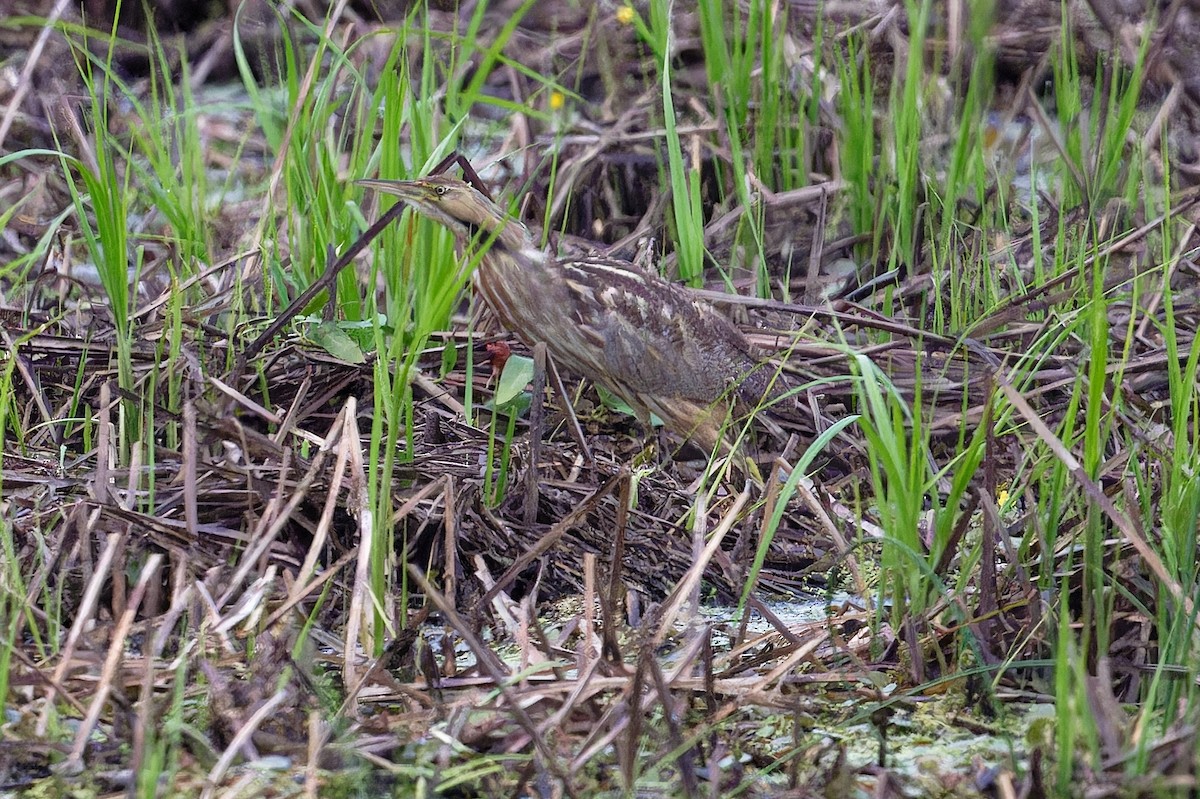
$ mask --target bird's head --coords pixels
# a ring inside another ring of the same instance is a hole
[[[468,183],[460,179],[445,175],[434,175],[422,179],[407,181],[381,180],[359,180],[359,185],[396,196],[424,215],[450,228],[460,241],[465,242],[477,236],[486,239],[494,236],[496,244],[516,251],[528,245],[528,232],[520,222],[510,219],[497,205]]]

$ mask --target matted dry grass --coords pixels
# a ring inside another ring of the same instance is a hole
[[[956,341],[927,333],[931,296],[949,291],[923,262],[875,286],[836,271],[857,241],[828,216],[844,186],[828,153],[824,181],[792,193],[764,193],[765,255],[786,303],[708,292],[804,389],[763,450],[767,487],[729,481],[694,516],[696,468],[662,449],[639,467],[645,434],[586,389],[573,405],[592,459],[585,457],[560,408],[547,404],[531,479],[529,426],[521,422],[506,499],[494,507],[484,498],[488,435],[461,414],[466,372],[439,373],[445,347],[483,349],[505,331],[468,334],[465,314],[419,362],[412,455],[394,480],[395,580],[408,580],[410,605],[388,596],[376,610],[392,623],[384,655],[372,658],[358,646],[369,613],[367,464],[372,365],[343,363],[304,338],[300,324],[248,350],[263,327],[227,331],[222,314],[261,302],[252,203],[227,208],[226,257],[191,285],[206,301],[185,310],[184,342],[170,367],[182,374],[183,413],[175,419],[146,378],[161,361],[171,251],[152,242],[138,295],[134,393],[115,390],[113,333],[96,285],[62,253],[4,298],[3,337],[25,440],[4,456],[3,505],[26,598],[54,597],[59,606],[1,619],[14,632],[2,765],[11,791],[85,768],[93,781],[122,792],[149,755],[144,742],[178,694],[190,711],[176,789],[213,795],[325,795],[335,774],[369,762],[376,787],[442,779],[466,762],[481,764],[460,790],[464,794],[589,796],[632,783],[662,757],[670,784],[653,783],[638,795],[719,795],[745,785],[749,795],[841,796],[868,781],[877,797],[933,788],[885,769],[849,765],[840,746],[808,735],[837,702],[851,707],[841,717],[887,730],[889,713],[906,705],[883,686],[950,685],[985,713],[996,699],[1037,702],[1036,668],[1012,673],[995,694],[980,690],[968,666],[1045,656],[1045,606],[1012,547],[1033,514],[1000,515],[997,494],[1033,451],[1053,453],[1108,515],[1113,572],[1128,574],[1133,595],[1153,605],[1148,576],[1162,577],[1140,529],[1111,502],[1131,489],[1119,469],[1132,452],[1113,452],[1096,482],[1051,433],[1079,376],[1081,343],[1066,337],[1014,386],[1013,365],[1050,327],[1025,321],[1068,295],[1079,273],[1028,291],[1034,241],[1049,249],[1059,231],[1128,230],[1107,251],[1106,290],[1121,294],[1145,268],[1142,243],[1162,220],[1130,219],[1123,209],[1050,209],[1039,230],[981,233],[965,249],[1010,251],[1012,298]],[[1023,419],[1010,434],[992,439],[939,576],[949,575],[961,540],[983,535],[991,562],[971,577],[970,603],[955,595],[898,631],[872,614],[869,563],[876,552],[865,444],[854,426],[841,432],[785,510],[748,605],[770,628],[751,633],[747,616],[717,625],[696,622],[696,600],[738,601],[789,461],[857,404],[851,357],[865,353],[926,415],[936,454],[948,456],[1002,394]],[[570,244],[636,257],[640,241],[665,226],[646,92],[623,81],[614,96],[597,72],[595,114],[563,143],[554,195],[529,159],[505,159],[491,173],[497,184],[528,185],[527,220],[549,217]],[[1083,777],[1101,792],[1120,779],[1123,730],[1119,705],[1150,660],[1147,621],[1133,604],[1117,609],[1119,636],[1096,669],[1121,665],[1121,678],[1097,679],[1089,695],[1112,738],[1109,769]],[[529,17],[516,41],[533,69],[557,73],[567,52],[593,70],[600,32],[633,73],[650,71],[611,22],[582,16]],[[1164,423],[1166,384],[1161,337],[1147,318],[1138,328],[1115,390],[1132,398],[1123,421],[1153,448]],[[38,194],[5,228],[0,252],[20,252],[69,201],[56,165],[29,160],[0,175],[0,198]],[[1032,744],[1029,762],[986,769],[950,764],[934,778],[947,794],[1044,795],[1040,748]],[[122,400],[180,427],[179,441],[155,441],[153,462],[122,461],[114,444]],[[48,117],[30,99],[30,89],[71,78],[47,67],[20,79],[5,99],[18,109],[7,146],[46,143]],[[832,9],[831,21],[875,29],[882,60],[905,34],[897,7],[857,2]],[[829,602],[826,619],[798,624],[779,619],[767,598],[816,594],[860,588],[861,600]],[[1175,331],[1185,351],[1198,326],[1195,264],[1173,276]],[[713,211],[704,242],[717,258],[737,258],[731,232],[743,208]],[[200,27],[179,36],[199,48],[214,80],[229,57],[228,38]],[[1196,730],[1187,727],[1153,751],[1163,773],[1190,763]],[[1034,33],[1057,37],[1058,27],[1013,28],[1017,8],[997,31],[1016,65]],[[261,778],[238,765],[283,753],[299,781]],[[499,153],[544,143],[545,134],[517,115]],[[965,654],[939,613],[956,602],[979,647]],[[697,113],[693,135],[706,166],[730,156],[699,142],[717,126]],[[1163,63],[1158,85],[1189,98],[1189,81]],[[1098,13],[1078,42],[1085,56],[1107,35]],[[502,69],[494,82],[519,97],[524,76]],[[239,140],[238,126],[207,118],[209,135]],[[682,46],[680,72],[703,85],[703,72]],[[475,398],[490,396],[494,376],[476,369]],[[1070,542],[1084,519],[1062,518],[1058,541]],[[753,295],[753,274],[734,272],[735,288]],[[804,44],[810,19],[795,14],[795,42]],[[1181,195],[1176,214],[1195,219],[1191,193]],[[791,729],[763,741],[761,728],[784,720]],[[577,603],[549,615],[544,604],[564,596]],[[54,648],[33,638],[33,629],[55,634]],[[895,299],[890,317],[878,311],[885,293]],[[964,712],[952,721],[965,729],[979,723]],[[308,622],[302,657],[291,650]],[[62,424],[88,414],[91,425]]]

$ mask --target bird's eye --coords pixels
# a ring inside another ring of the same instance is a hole
[[[442,196],[446,194],[447,187],[443,185],[439,185],[435,187],[435,192],[438,196]]]

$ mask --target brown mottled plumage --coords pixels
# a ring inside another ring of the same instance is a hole
[[[761,363],[742,334],[724,317],[685,288],[648,273],[625,261],[597,258],[557,259],[536,246],[525,228],[469,184],[447,175],[412,181],[361,180],[363,185],[401,197],[419,212],[450,228],[460,243],[491,241],[474,277],[478,290],[503,323],[529,345],[543,341],[557,365],[593,380],[625,400],[644,417],[648,411],[658,415],[670,429],[709,449],[720,443],[731,397],[739,413],[779,398],[781,391],[773,385],[775,372]]]

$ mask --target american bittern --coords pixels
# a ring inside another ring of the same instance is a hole
[[[503,324],[530,346],[543,341],[556,364],[591,379],[626,401],[645,419],[651,411],[671,430],[710,450],[720,442],[730,408],[740,412],[779,398],[781,392],[772,385],[775,372],[761,363],[742,334],[724,317],[686,290],[621,260],[584,257],[556,258],[535,245],[527,229],[466,182],[442,174],[412,181],[363,180],[359,184],[398,196],[419,212],[451,229],[460,244],[491,241],[475,274],[475,285]]]

